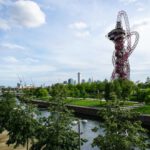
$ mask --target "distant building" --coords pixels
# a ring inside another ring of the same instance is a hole
[[[81,79],[83,80],[80,82],[85,83],[85,79]]]
[[[96,80],[96,83],[101,83],[101,81],[100,80]]]
[[[92,79],[90,77],[88,80],[88,83],[92,83]]]
[[[0,90],[1,89],[5,88],[5,86],[0,86]]]
[[[78,72],[77,75],[78,84],[80,84],[80,72]]]
[[[76,80],[74,80],[74,85],[76,85]]]
[[[74,80],[71,78],[68,79],[68,84],[70,84],[74,85]]]
[[[63,84],[68,84],[68,82],[66,81],[64,81]]]
[[[20,89],[21,87],[21,83],[17,83],[17,88]]]

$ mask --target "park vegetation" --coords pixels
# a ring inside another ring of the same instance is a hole
[[[67,108],[64,103],[65,95],[65,90],[62,86],[58,84],[54,89],[53,92],[52,99],[55,103],[55,105],[54,105],[47,110],[49,113],[48,117],[42,115],[35,107],[28,104],[23,103],[22,101],[17,104],[16,102],[16,98],[13,92],[8,90],[3,90],[1,94],[0,101],[0,132],[1,134],[4,130],[8,132],[8,140],[5,142],[9,145],[13,145],[15,149],[16,148],[21,145],[26,147],[27,150],[79,150],[80,145],[79,144],[79,139],[80,137],[78,133],[72,129],[73,122],[75,119],[71,111],[67,109]],[[82,145],[85,141],[84,139],[80,139],[80,144]],[[27,95],[25,95],[26,97],[27,99]]]
[[[122,80],[120,79],[112,81],[104,80],[105,81],[100,81],[89,83],[88,82],[74,85],[70,84],[61,84],[66,91],[66,97],[75,98],[79,98],[86,99],[84,98],[98,99],[102,100],[105,99],[106,101],[118,99],[119,100],[127,101],[130,100],[130,101],[143,102],[147,104],[149,104],[150,102],[150,80],[148,77],[146,81],[147,82],[137,82],[135,83],[131,81],[127,80]],[[28,99],[36,99],[48,101],[51,100],[51,97],[53,90],[57,84],[53,84],[55,85],[45,87],[41,87],[26,89],[22,89],[23,93],[27,95]]]
[[[139,114],[136,112],[126,108],[127,109],[122,109],[120,103],[120,101],[114,100],[109,103],[107,105],[100,113],[101,118],[103,118],[104,122],[103,124],[100,124],[100,127],[104,128],[104,132],[102,133],[100,132],[98,136],[95,138],[94,138],[92,146],[94,147],[96,146],[101,150],[122,150],[120,149],[127,150],[134,150],[136,149],[141,150],[145,150],[148,148],[150,148],[148,144],[148,140],[147,131],[146,129],[142,128],[141,123],[138,119]],[[93,128],[95,129],[91,129],[95,132],[99,131],[98,130],[97,128]]]
[[[72,129],[73,122],[75,119],[72,111],[68,110],[66,106],[66,102],[67,97],[76,98],[84,100],[85,98],[100,99],[98,100],[106,99],[105,106],[101,111],[100,116],[103,120],[103,124],[104,132],[99,134],[93,141],[92,146],[96,146],[102,150],[118,150],[122,149],[127,150],[133,150],[137,148],[141,150],[144,150],[148,147],[147,132],[141,125],[141,121],[138,121],[139,114],[131,110],[126,107],[122,108],[122,104],[129,100],[135,101],[142,102],[149,104],[150,92],[150,82],[140,83],[135,83],[131,81],[125,80],[116,80],[110,82],[106,80],[101,82],[85,83],[75,85],[67,84],[69,85],[57,84],[53,85],[50,87],[43,87],[27,89],[18,89],[14,91],[11,89],[2,89],[0,99],[0,134],[4,131],[8,131],[8,140],[5,142],[9,145],[13,145],[15,149],[18,145],[26,146],[27,150],[80,150],[80,144],[84,144],[87,139],[80,139],[80,134]],[[49,114],[47,117],[42,115],[37,108],[25,102],[28,102],[37,98],[43,100],[50,101],[52,105],[51,104],[48,110]],[[96,128],[92,130],[95,132],[98,130]],[[16,101],[16,98],[19,99],[19,101]],[[18,97],[18,93],[20,94]]]

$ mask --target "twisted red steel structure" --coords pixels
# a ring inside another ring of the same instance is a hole
[[[130,32],[130,27],[128,19],[128,17],[125,11],[124,12],[123,10],[118,12],[117,20],[115,29],[109,32],[107,36],[108,36],[109,40],[113,41],[115,45],[115,51],[113,52],[112,61],[114,68],[111,78],[113,80],[118,78],[125,79],[130,79],[130,68],[129,61],[128,59],[131,54],[137,45],[139,39],[139,35],[138,32],[134,31]],[[135,38],[133,45],[132,43],[131,37],[133,37],[134,36]],[[123,27],[123,20],[124,18],[125,30]]]

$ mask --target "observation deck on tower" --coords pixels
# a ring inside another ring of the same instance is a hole
[[[121,25],[121,22],[117,22],[116,24],[116,28],[111,31],[108,33],[108,37],[110,40],[115,41],[121,38],[124,38],[125,34],[125,29],[124,31]]]

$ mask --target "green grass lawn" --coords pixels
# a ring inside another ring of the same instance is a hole
[[[65,101],[65,103],[72,105],[80,106],[91,107],[102,107],[106,105],[106,101],[103,101],[99,99],[85,98],[86,99],[80,98],[67,98]],[[132,106],[136,104],[134,102],[124,101],[126,102],[122,101],[121,100],[121,105],[124,106]],[[49,101],[50,103],[51,99],[50,97],[44,97],[46,98],[41,98],[37,99],[36,97],[36,101],[37,100]]]
[[[101,101],[97,99],[79,99],[73,98],[69,98],[64,101],[68,104],[79,106],[92,107],[102,107],[106,105],[106,102],[105,101]],[[150,105],[144,105],[146,106],[142,106],[134,109],[136,111],[141,113],[142,114],[150,114]],[[123,104],[123,103],[122,101],[122,106],[131,106],[135,105],[135,103],[127,101]]]
[[[80,106],[93,107],[98,107],[103,106],[107,103],[106,102],[98,100],[93,100],[89,99],[91,100],[87,99],[81,99],[69,98],[64,101],[68,104]]]
[[[49,101],[50,99],[50,97],[43,97],[39,98],[34,98],[37,100]]]
[[[72,98],[68,98],[64,101],[68,104],[80,106],[93,107],[102,107],[106,105],[106,103],[107,102],[96,99],[80,99]],[[123,103],[122,101],[122,106],[132,106],[135,104],[131,102],[127,102]]]
[[[143,114],[150,114],[150,105],[146,105],[135,109],[135,111],[139,112]]]

